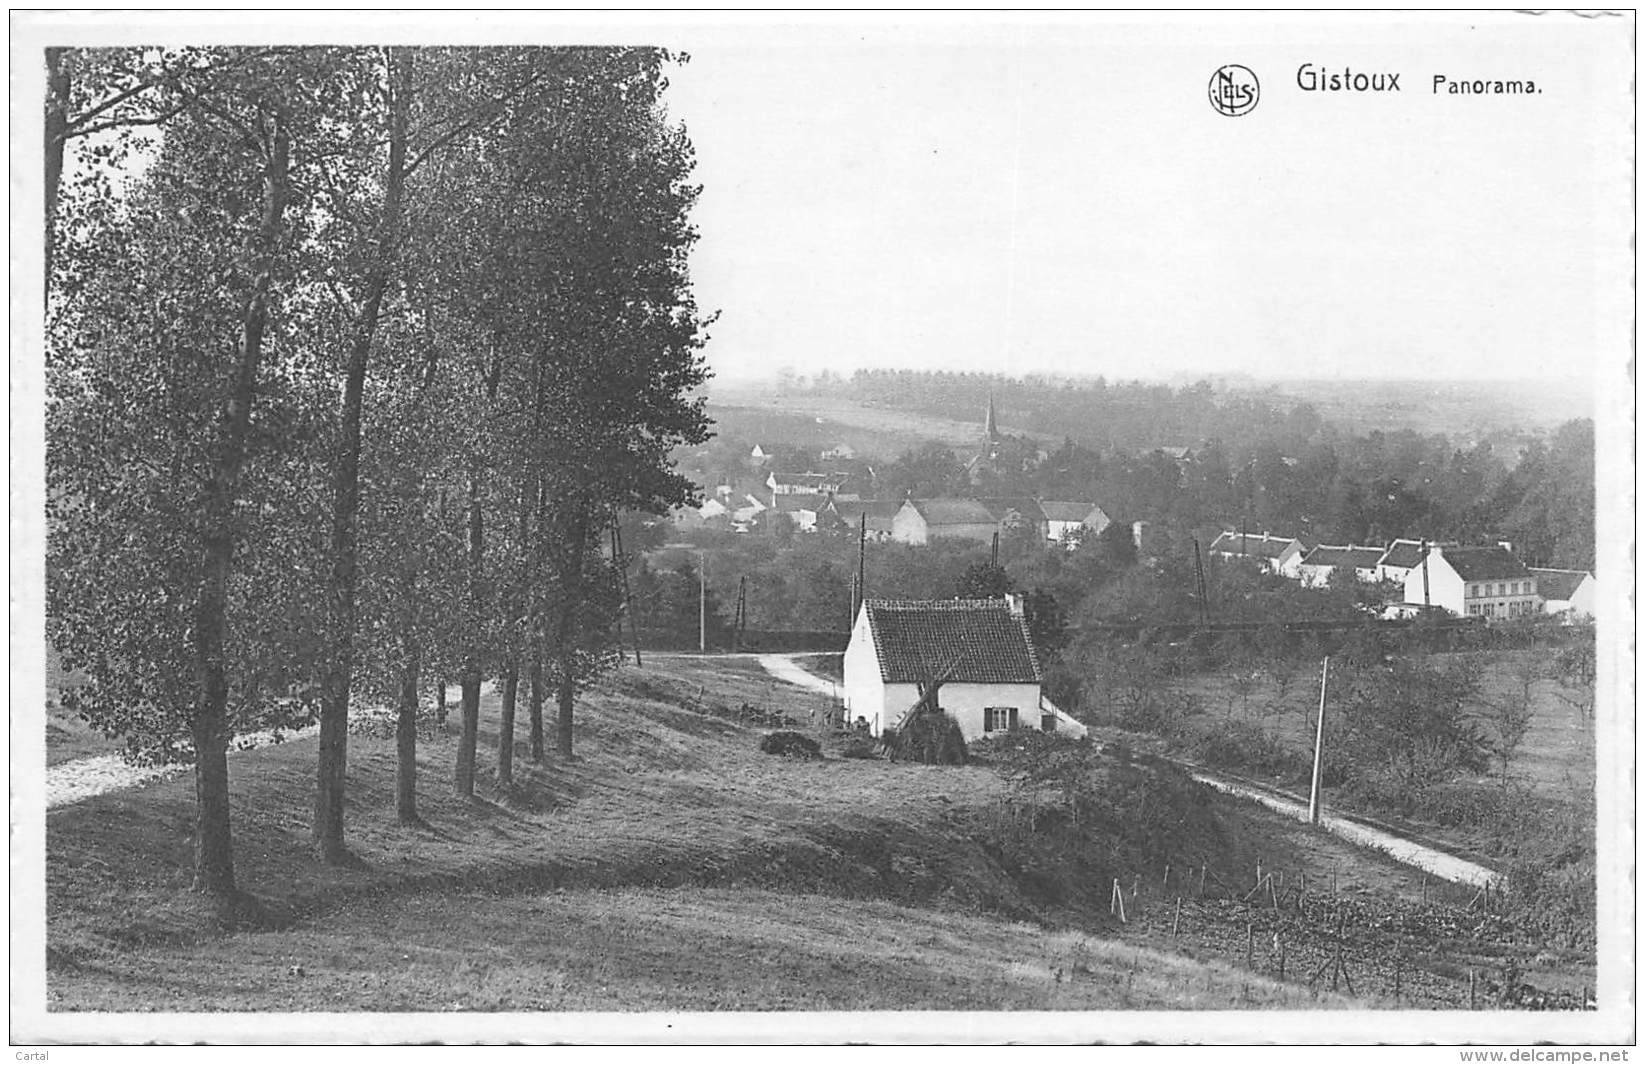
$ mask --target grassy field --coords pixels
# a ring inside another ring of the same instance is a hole
[[[134,1000],[166,1009],[253,1010],[278,1002],[290,1012],[368,1007],[377,1011],[499,1011],[1101,1009],[1343,1008],[1360,1005],[1344,996],[1288,985],[1216,961],[1202,962],[1120,942],[986,915],[761,889],[629,888],[552,891],[502,897],[478,891],[435,891],[402,898],[363,900],[279,934],[241,932],[214,940],[166,944],[137,956],[87,963],[69,980],[53,980],[52,1000],[63,1001],[57,985],[71,983],[74,1009],[124,1009]]]
[[[983,411],[979,410],[975,421],[958,420],[887,407],[872,406],[841,397],[794,394],[780,396],[754,391],[716,393],[708,409],[722,435],[763,442],[768,446],[772,441],[820,449],[846,442],[860,455],[892,459],[906,450],[937,443],[959,450],[975,448],[982,437]],[[1062,438],[1032,431],[1029,426],[1001,422],[1000,431],[1056,445]]]
[[[53,809],[47,820],[48,998],[56,1010],[1207,1008],[1338,1005],[1241,963],[1247,909],[1226,900],[1254,860],[1317,884],[1340,880],[1340,905],[1372,899],[1398,909],[1420,896],[1420,879],[1387,858],[1306,831],[1248,804],[1224,802],[1191,785],[1189,821],[1158,823],[1156,844],[1129,839],[1130,812],[1076,832],[1053,821],[1028,834],[1000,828],[1012,795],[992,766],[932,767],[848,759],[796,763],[758,753],[759,732],[729,718],[743,701],[797,709],[751,660],[648,659],[647,669],[626,668],[587,697],[578,717],[578,759],[518,766],[510,795],[463,801],[450,794],[453,737],[437,736],[420,751],[423,827],[403,827],[393,820],[393,739],[363,734],[350,739],[349,865],[321,867],[307,846],[315,744],[311,739],[235,754],[232,763],[237,872],[253,903],[223,910],[188,892],[193,784],[186,776]],[[1168,937],[1159,924],[1169,894],[1155,862],[1209,865],[1211,897],[1189,902],[1195,939]],[[1332,910],[1286,916],[1300,958],[1324,948]],[[1122,925],[1106,911],[1110,881],[1147,878],[1132,907],[1153,917]],[[1105,772],[1123,775],[1146,810],[1149,769],[1118,763]],[[1458,980],[1435,969],[1428,1004],[1455,1003]],[[482,751],[494,759],[496,699],[483,699]],[[1357,1003],[1380,1004],[1379,989],[1365,987]]]

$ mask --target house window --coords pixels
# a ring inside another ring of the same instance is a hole
[[[1018,709],[1014,707],[985,707],[984,732],[1006,731],[1016,728],[1018,720]]]

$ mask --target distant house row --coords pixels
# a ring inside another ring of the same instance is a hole
[[[1056,543],[1078,528],[1098,534],[1111,523],[1109,517],[1094,503],[1020,498],[951,498],[891,500],[827,500],[820,503],[813,520],[837,521],[848,527],[863,527],[869,539],[924,545],[938,539],[958,539],[990,542],[995,534],[1031,536]]]
[[[729,498],[708,500],[696,510],[701,519],[729,518],[734,524],[748,521],[767,511],[785,515],[801,532],[812,532],[821,527],[863,528],[868,539],[922,545],[937,539],[966,539],[989,543],[995,534],[1033,536],[1058,543],[1078,528],[1098,534],[1111,523],[1108,516],[1096,503],[1015,498],[949,498],[886,500],[864,499],[841,489],[848,486],[836,475],[813,474],[774,476],[767,482],[772,491],[769,503],[749,494],[740,507]],[[794,491],[795,485],[826,491]]]
[[[1229,531],[1219,535],[1208,548],[1213,557],[1254,559],[1269,571],[1296,580],[1308,588],[1326,586],[1334,573],[1350,571],[1360,581],[1391,581],[1402,585],[1404,605],[1441,607],[1457,615],[1504,620],[1540,613],[1565,613],[1593,617],[1597,588],[1591,572],[1527,567],[1513,553],[1510,543],[1466,547],[1456,543],[1397,539],[1385,546],[1312,544],[1300,538]]]

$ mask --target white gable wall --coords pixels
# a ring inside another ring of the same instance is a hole
[[[1464,599],[1465,583],[1460,576],[1444,558],[1440,550],[1431,550],[1427,560],[1427,577],[1429,585],[1429,605],[1443,608],[1459,616],[1466,615]],[[1407,573],[1404,580],[1404,601],[1408,603],[1424,604],[1424,566],[1418,565]]]
[[[866,718],[875,734],[880,732],[879,722],[883,716],[884,690],[879,663],[869,626],[866,608],[861,608],[858,613],[843,661],[843,679],[847,721],[853,723],[858,716]]]
[[[1596,579],[1591,575],[1587,575],[1581,582],[1578,587],[1573,593],[1570,602],[1570,610],[1573,615],[1582,615],[1592,619],[1595,615],[1597,606],[1597,590]]]

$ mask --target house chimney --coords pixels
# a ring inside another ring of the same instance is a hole
[[[1015,617],[1022,617],[1024,614],[1024,602],[1023,597],[1020,593],[1008,592],[1005,597],[1006,602],[1011,613]]]

